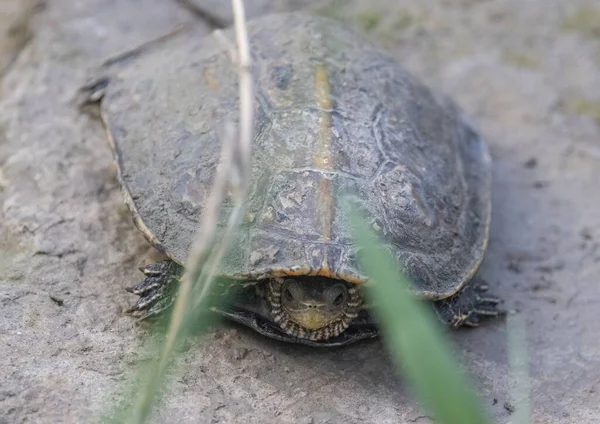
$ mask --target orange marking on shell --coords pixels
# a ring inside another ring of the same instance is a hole
[[[332,109],[331,92],[327,71],[324,65],[320,64],[316,68],[315,82],[316,100],[318,107],[321,111],[318,145],[315,151],[312,162],[315,169],[322,170],[331,171],[333,168],[332,164],[333,158],[331,151],[330,136],[331,120],[330,111]],[[331,237],[334,213],[334,200],[332,194],[331,180],[327,178],[323,174],[319,174],[320,178],[317,195],[317,214],[319,221],[321,240],[326,241],[330,241]],[[325,252],[323,260],[323,265],[327,265],[327,252]]]
[[[358,277],[346,274],[338,274],[338,279],[345,281],[349,283],[359,285],[357,284],[362,284],[366,283],[366,280]]]
[[[284,268],[262,269],[250,274],[236,274],[234,278],[241,280],[249,278],[261,279],[266,278],[270,278],[274,279],[279,277],[300,276],[321,276],[329,278],[341,280],[356,285],[367,283],[367,279],[351,274],[334,272],[327,266],[323,266],[316,269],[313,269],[307,266],[302,267]]]
[[[310,267],[298,267],[294,268],[281,270],[280,274],[286,276],[297,276],[310,275],[311,271]]]
[[[330,269],[325,263],[323,266],[318,269],[314,270],[312,274],[311,275],[337,279],[337,274]]]
[[[323,266],[314,270],[308,275],[315,276],[320,276],[328,278],[336,279],[345,281],[352,284],[361,284],[365,281],[363,279],[347,274],[339,274],[330,269],[328,266]]]

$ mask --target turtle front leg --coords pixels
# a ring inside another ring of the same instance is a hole
[[[173,304],[175,299],[175,291],[179,283],[179,279],[183,273],[183,267],[172,261],[166,261],[153,263],[139,269],[145,274],[146,278],[135,286],[126,289],[127,291],[140,296],[135,305],[127,311],[127,313],[139,315],[140,319],[146,319],[159,314]]]
[[[499,315],[500,311],[496,308],[501,299],[485,294],[488,289],[486,285],[477,282],[473,282],[466,287],[460,292],[449,298],[434,303],[434,307],[438,317],[443,324],[450,328],[454,329],[464,325],[472,327],[478,326],[481,317],[491,317]]]

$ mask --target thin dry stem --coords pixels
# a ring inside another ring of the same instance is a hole
[[[142,423],[148,416],[159,385],[164,375],[177,344],[184,334],[184,325],[186,318],[194,315],[190,313],[191,308],[202,303],[210,291],[211,284],[221,259],[226,251],[229,242],[244,213],[251,174],[251,145],[253,126],[253,89],[250,68],[250,52],[242,0],[232,0],[238,54],[240,113],[240,122],[239,137],[235,137],[232,127],[228,126],[223,140],[221,164],[217,171],[211,192],[204,210],[198,237],[192,247],[181,282],[169,328],[157,370],[152,376],[147,389],[142,391],[135,408],[133,422]],[[230,188],[234,199],[235,205],[227,221],[228,225],[220,242],[217,242],[217,227],[223,201],[227,196]]]
[[[238,143],[231,152],[232,165],[229,174],[231,186],[236,205],[230,214],[225,232],[220,243],[211,250],[211,256],[205,263],[200,276],[198,286],[201,291],[197,296],[192,296],[195,300],[195,307],[200,305],[208,294],[210,285],[233,234],[243,215],[245,202],[248,194],[249,182],[251,175],[251,144],[253,128],[253,88],[252,84],[250,50],[245,19],[245,14],[242,0],[232,0],[236,41],[238,48],[237,53],[231,60],[237,59],[239,83],[240,115],[240,127]]]
[[[242,177],[250,177],[250,169],[251,144],[253,125],[253,92],[250,68],[251,68],[250,49],[242,0],[233,0],[234,16],[234,20],[236,31],[236,39],[238,46],[239,70],[240,112],[240,125],[239,152],[240,166]]]

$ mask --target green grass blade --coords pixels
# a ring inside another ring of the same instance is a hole
[[[471,389],[471,383],[460,369],[450,350],[449,340],[425,302],[416,301],[409,293],[409,281],[397,270],[397,266],[388,251],[384,249],[358,214],[352,214],[352,222],[355,236],[360,246],[359,261],[374,283],[367,291],[380,325],[388,349],[419,397],[438,422],[448,424],[482,424],[491,422],[477,397]]]
[[[528,424],[530,417],[530,403],[528,358],[525,323],[521,317],[517,315],[509,315],[507,320],[508,334],[508,340],[509,362],[511,374],[511,400],[515,409],[513,419],[515,424]]]

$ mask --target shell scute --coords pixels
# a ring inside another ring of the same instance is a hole
[[[253,169],[247,218],[222,265],[221,275],[244,279],[282,275],[323,275],[358,283],[367,280],[356,262],[356,251],[342,207],[343,197],[351,196],[398,263],[412,277],[416,292],[433,299],[453,295],[473,276],[483,259],[489,233],[491,177],[489,150],[476,129],[455,103],[430,89],[370,43],[336,21],[303,14],[267,15],[248,23],[253,62],[256,119],[253,144]],[[179,263],[184,261],[194,239],[219,158],[225,122],[238,122],[237,70],[229,55],[229,46],[214,34],[200,41],[193,31],[184,31],[168,43],[137,56],[118,68],[106,89],[102,112],[118,162],[120,179],[137,225],[151,242]],[[220,33],[234,43],[233,30]],[[321,98],[325,90],[331,98]]]

